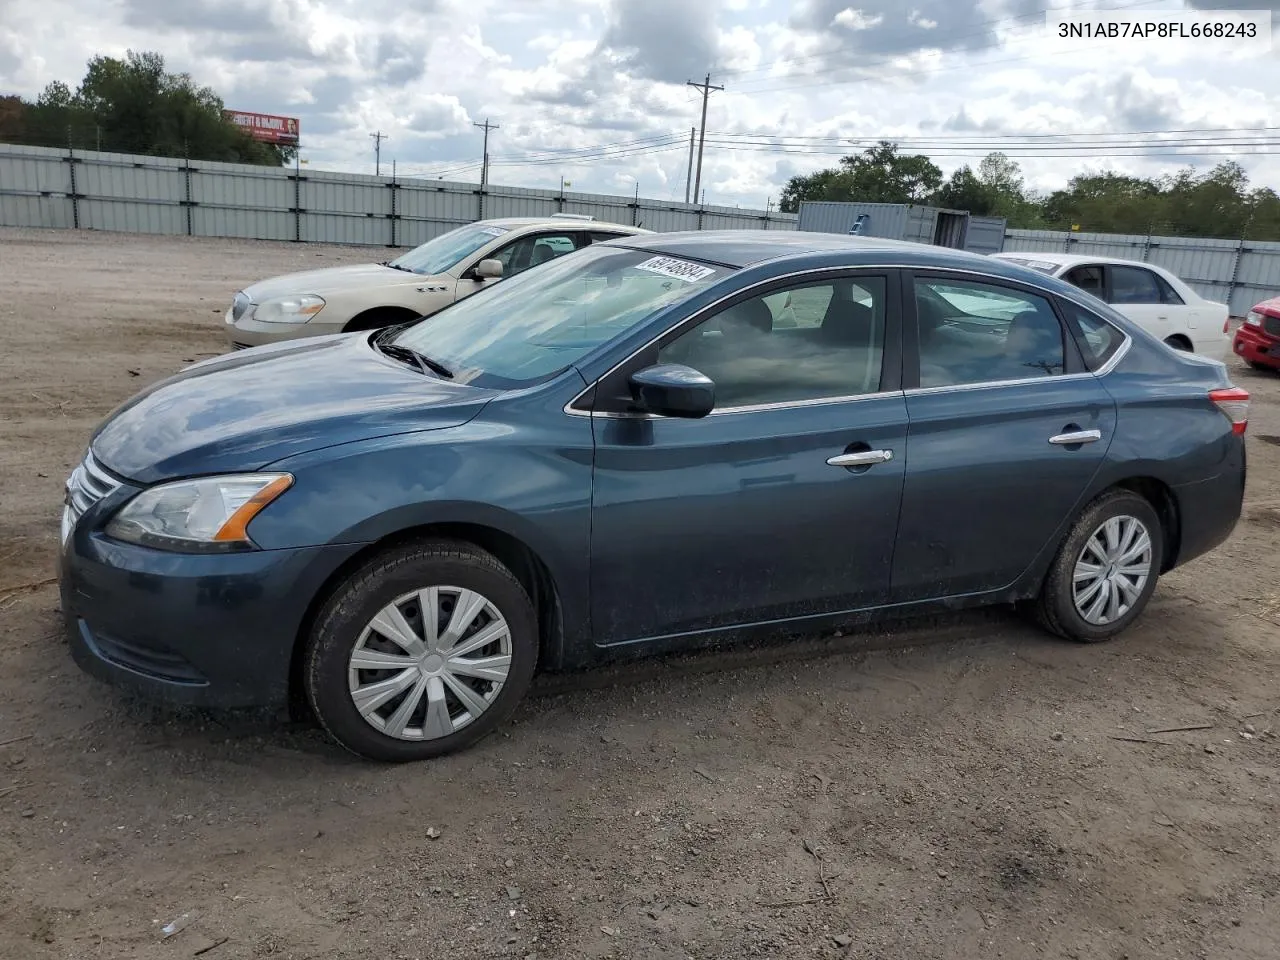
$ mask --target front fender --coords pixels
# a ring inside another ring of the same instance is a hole
[[[250,523],[249,534],[259,546],[268,549],[335,544],[369,544],[410,529],[434,524],[463,523],[486,527],[519,540],[541,560],[552,577],[561,601],[566,638],[585,637],[588,617],[592,443],[590,419],[562,416],[544,419],[519,416],[505,422],[479,419],[458,427],[355,442],[279,460],[268,469],[292,472],[295,485]]]

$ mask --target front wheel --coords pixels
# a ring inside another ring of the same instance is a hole
[[[495,557],[471,545],[447,541],[425,541],[378,554],[340,585],[321,610],[307,647],[304,676],[307,699],[324,728],[344,747],[368,759],[399,762],[431,758],[469,746],[509,717],[531,684],[539,651],[535,610],[524,587]]]
[[[1076,522],[1049,570],[1036,605],[1036,617],[1046,629],[1063,637],[1082,642],[1100,642],[1121,633],[1140,615],[1154,591],[1163,561],[1164,535],[1159,517],[1147,499],[1127,491],[1116,491],[1103,495],[1088,506]]]

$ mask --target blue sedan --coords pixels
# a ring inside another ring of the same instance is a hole
[[[380,331],[297,340],[214,358],[144,390],[101,424],[68,484],[62,527],[61,602],[74,658],[90,674],[153,697],[207,707],[306,703],[336,740],[359,755],[393,762],[431,757],[471,744],[511,715],[537,671],[773,633],[815,632],[870,618],[984,604],[1023,604],[1048,631],[1081,642],[1114,637],[1140,616],[1161,574],[1222,544],[1239,519],[1244,489],[1248,393],[1231,385],[1223,364],[1172,350],[1078,288],[1008,263],[930,246],[822,234],[736,231],[635,236],[595,245],[477,294],[428,318]]]

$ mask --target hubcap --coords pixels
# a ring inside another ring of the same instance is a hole
[[[382,733],[403,740],[430,740],[450,735],[477,719],[497,697],[510,670],[512,645],[508,624],[494,604],[478,592],[451,586],[436,586],[405,594],[383,608],[363,630],[350,656],[348,670],[349,691],[356,707],[365,720]]]
[[[1076,562],[1073,579],[1073,599],[1076,610],[1088,623],[1101,626],[1112,623],[1127,614],[1141,595],[1151,573],[1152,552],[1153,548],[1151,536],[1144,523],[1133,516],[1122,516],[1109,519],[1096,529],[1083,548]]]

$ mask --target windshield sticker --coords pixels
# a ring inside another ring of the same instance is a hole
[[[691,283],[700,281],[716,273],[715,269],[675,258],[662,256],[657,256],[636,265],[636,268]]]
[[[487,235],[497,237],[503,236],[508,231],[504,228],[491,226],[481,228],[480,232]]]

